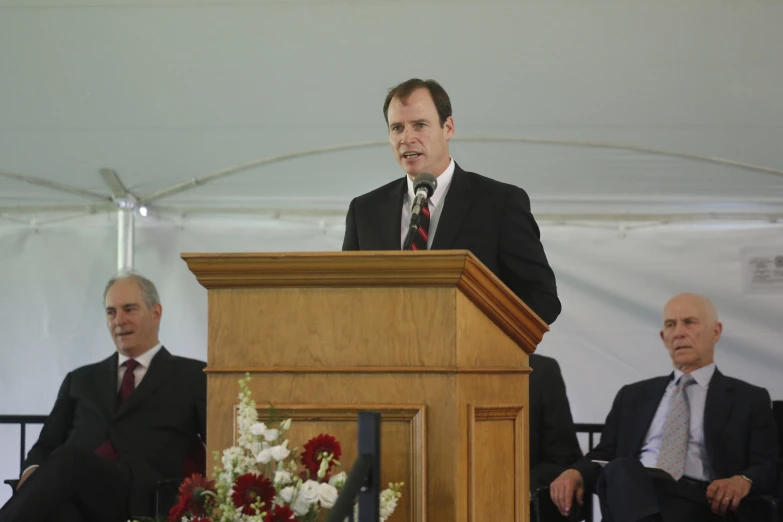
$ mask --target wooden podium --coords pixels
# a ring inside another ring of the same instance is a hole
[[[404,482],[402,499],[390,522],[517,522],[529,520],[528,411],[528,357],[549,328],[468,251],[429,251],[425,252],[357,252],[274,254],[182,254],[190,269],[208,292],[208,453],[231,446],[235,436],[234,416],[239,381],[246,371],[252,374],[251,388],[262,418],[270,403],[285,417],[294,418],[290,440],[299,448],[309,438],[323,432],[336,436],[343,446],[342,464],[348,472],[356,454],[356,414],[362,409],[382,412],[382,482]]]

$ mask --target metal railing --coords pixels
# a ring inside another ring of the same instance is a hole
[[[26,455],[27,426],[44,424],[47,415],[0,415],[0,425],[17,424],[20,429],[19,464],[20,474],[23,469]],[[363,443],[367,446],[365,450],[368,454],[379,452],[380,441],[379,432],[379,419],[373,418],[364,418],[360,424],[360,433],[359,442],[362,446],[362,431],[368,439]],[[352,505],[356,497],[373,498],[365,486],[375,481],[367,480],[367,471],[375,467],[370,463],[370,459],[358,459],[357,470],[364,477],[358,481],[360,493],[349,499],[345,498],[346,505]],[[575,423],[576,434],[586,434],[588,443],[587,450],[592,450],[597,443],[604,426],[598,423]],[[354,511],[351,507],[350,514],[343,515],[352,518]],[[368,506],[373,513],[376,506]],[[592,513],[590,513],[587,520],[590,522]],[[379,472],[376,466],[374,472]]]
[[[26,456],[26,446],[27,426],[42,424],[46,421],[48,415],[0,415],[0,425],[15,424],[19,425],[20,429],[19,464],[20,474],[23,469],[24,463]]]
[[[358,522],[378,522],[380,518],[380,482],[381,414],[377,412],[359,412],[358,421],[358,454],[343,487],[336,501],[328,514],[326,522],[341,522],[347,519],[352,522],[354,518],[354,502],[358,502]]]
[[[592,451],[597,443],[595,436],[598,435],[599,439],[605,424],[595,423],[575,423],[575,429],[578,434],[588,434],[588,451]]]

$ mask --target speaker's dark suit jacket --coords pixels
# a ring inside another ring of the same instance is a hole
[[[206,379],[203,362],[172,355],[162,347],[152,360],[143,380],[122,406],[115,412],[115,404],[118,388],[118,353],[100,362],[78,368],[67,375],[60,389],[53,409],[42,429],[38,440],[29,453],[24,466],[45,464],[48,457],[61,446],[77,446],[92,452],[110,438],[121,456],[119,464],[128,467],[132,475],[132,490],[130,494],[130,512],[134,515],[149,515],[151,504],[151,486],[162,478],[182,478],[185,456],[198,435],[206,442]]]
[[[564,382],[559,365],[555,359],[532,353],[529,357],[529,365],[533,371],[530,375],[529,386],[529,402],[530,410],[529,421],[530,477],[531,491],[550,483],[582,456],[574,425]]]
[[[530,201],[524,190],[462,169],[456,165],[431,247],[434,250],[469,250],[546,322],[551,324],[560,313],[561,305],[557,295],[555,277],[547,261],[540,239],[539,229],[530,210]],[[401,226],[403,201],[407,190],[407,183],[404,177],[353,200],[348,209],[343,250],[401,250]]]
[[[751,494],[767,494],[773,491],[776,479],[776,463],[778,455],[777,431],[768,392],[764,389],[724,375],[716,369],[708,387],[704,415],[704,440],[709,463],[716,480],[744,474],[753,481]],[[611,460],[617,457],[639,457],[646,435],[672,374],[627,385],[620,390],[608,415],[599,445],[573,466],[580,471],[587,485],[594,489],[602,468],[590,460]]]

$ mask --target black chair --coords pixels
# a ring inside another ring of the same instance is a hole
[[[779,459],[777,468],[777,487],[775,495],[760,495],[749,497],[743,500],[738,510],[733,516],[739,522],[780,522],[783,518],[783,401],[773,401],[773,411],[778,430]]]
[[[182,481],[179,479],[163,479],[154,484],[152,494],[153,512],[156,517],[160,517],[167,518],[170,508],[176,504],[178,496],[178,489]],[[194,443],[191,449],[186,456],[184,466],[184,476],[187,477],[195,473],[206,474],[206,449],[203,443],[199,437]],[[15,492],[19,481],[18,479],[8,479],[3,481]]]
[[[778,442],[780,450],[778,465],[778,478],[777,491],[775,495],[758,495],[744,499],[738,510],[725,518],[729,521],[744,522],[783,522],[783,400],[773,401],[773,410],[778,430]],[[583,520],[587,522],[592,522],[592,494],[585,492],[585,504],[583,508],[574,510],[568,518],[562,516],[553,504],[549,495],[549,489],[547,485],[538,489],[531,494],[531,519],[536,522],[579,522]],[[599,424],[575,424],[577,433],[587,433],[589,437],[588,451],[594,448],[594,435],[601,432],[603,426]]]
[[[549,486],[542,486],[531,494],[531,520],[535,522],[592,522],[593,505],[592,500],[593,494],[586,490],[583,498],[584,502],[584,506],[575,505],[568,517],[564,517],[559,511],[552,501],[549,492]]]
[[[0,424],[15,424],[20,426],[20,451],[19,455],[20,473],[23,469],[25,458],[27,431],[27,426],[30,425],[44,424],[48,415],[0,415]],[[18,479],[8,479],[3,482],[9,485],[14,492],[19,481]]]
[[[153,488],[153,511],[156,516],[167,518],[169,509],[177,502],[180,479],[162,479]],[[1,415],[0,424],[16,424],[20,426],[20,473],[23,469],[25,458],[27,426],[33,424],[42,424],[47,420],[47,415]],[[195,473],[206,474],[206,448],[201,438],[197,436],[185,458],[183,467],[185,478]],[[3,481],[12,489],[12,495],[16,490],[20,479],[7,479]]]
[[[582,522],[593,522],[593,494],[587,490],[584,495],[584,507],[576,505],[568,517],[562,516],[550,498],[549,486],[542,486],[531,493],[531,521],[536,522]],[[603,424],[593,423],[575,423],[576,434],[583,434],[587,436],[587,451],[593,450],[597,442],[596,437],[600,435],[603,429]]]
[[[162,517],[166,519],[171,508],[177,503],[178,493],[178,489],[182,481],[179,479],[162,479],[156,483],[153,489],[153,502],[154,508],[153,513],[158,517]],[[188,477],[196,473],[206,476],[206,447],[201,439],[197,437],[190,449],[185,458],[183,469],[183,476]]]

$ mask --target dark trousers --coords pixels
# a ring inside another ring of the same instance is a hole
[[[722,517],[713,514],[706,499],[706,483],[684,478],[676,482],[662,473],[658,475],[645,468],[637,458],[616,458],[606,465],[602,472],[597,485],[603,520],[607,522],[714,522],[723,520]]]
[[[108,461],[86,450],[70,446],[63,446],[53,453],[49,459],[36,470],[0,510],[0,522],[126,522],[129,517],[128,501],[131,484],[131,473],[124,465]]]

